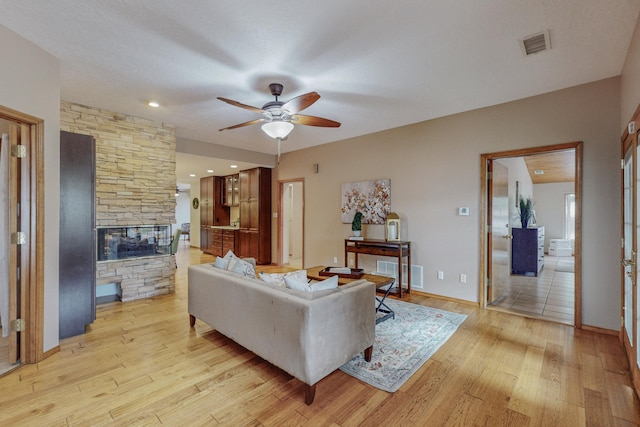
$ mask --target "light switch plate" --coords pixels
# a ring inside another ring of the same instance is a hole
[[[458,215],[461,216],[469,216],[470,214],[470,212],[469,207],[459,207],[458,210]]]

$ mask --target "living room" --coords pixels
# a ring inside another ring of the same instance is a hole
[[[403,218],[403,238],[412,241],[416,264],[424,268],[425,292],[456,301],[478,305],[480,300],[480,223],[482,203],[480,189],[481,166],[479,160],[482,153],[583,141],[584,147],[582,273],[582,323],[598,331],[619,332],[621,304],[620,289],[620,137],[637,108],[640,81],[637,77],[639,41],[637,34],[631,41],[624,66],[607,78],[540,95],[335,142],[283,153],[279,165],[273,169],[273,182],[304,177],[305,199],[305,265],[334,265],[334,257],[342,258],[344,238],[350,235],[350,226],[340,222],[340,188],[343,183],[385,178],[391,179],[392,206]],[[60,72],[58,59],[3,26],[0,46],[5,57],[15,58],[2,72],[2,105],[44,119],[44,231],[43,292],[44,296],[42,353],[47,353],[60,345],[57,333],[57,276],[58,218],[56,214],[59,195],[57,184],[59,171],[56,165],[61,100]],[[371,226],[366,229],[367,237],[383,238],[383,227]],[[457,216],[457,208],[470,207],[470,216]],[[467,274],[467,284],[460,284],[456,278],[462,273]],[[436,279],[439,270],[446,272],[442,282]],[[294,145],[298,142],[292,136],[285,144]],[[317,174],[314,170],[314,164],[320,165]]]

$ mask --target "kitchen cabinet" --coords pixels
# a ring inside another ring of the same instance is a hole
[[[256,264],[269,264],[271,260],[271,169],[260,167],[239,172],[239,201],[240,223],[237,235],[236,248],[239,256],[256,258]]]
[[[200,178],[200,195],[201,199],[200,204],[201,210],[200,221],[201,251],[212,254],[222,250],[221,245],[222,237],[218,239],[217,234],[212,233],[211,227],[229,225],[230,221],[230,211],[229,207],[222,204],[223,194],[225,190],[225,181],[223,177],[212,176]]]
[[[233,207],[238,206],[239,202],[239,185],[238,181],[240,175],[236,174],[234,175],[227,176],[224,178],[225,182],[225,190],[223,196],[223,204],[227,206]]]

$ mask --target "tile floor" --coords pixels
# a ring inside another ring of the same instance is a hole
[[[544,266],[538,277],[510,275],[507,290],[491,306],[502,308],[512,312],[524,314],[568,324],[574,324],[574,257],[557,257],[545,255],[545,261]]]

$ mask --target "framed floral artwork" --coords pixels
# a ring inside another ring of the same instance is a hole
[[[342,212],[341,217],[342,223],[351,223],[356,212],[362,212],[362,222],[368,224],[385,224],[385,220],[390,211],[391,206],[390,193],[390,179],[382,179],[380,180],[367,181],[342,184]]]

